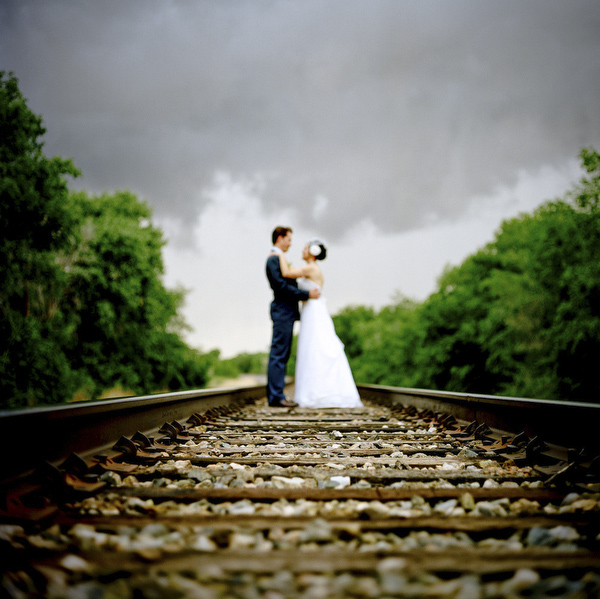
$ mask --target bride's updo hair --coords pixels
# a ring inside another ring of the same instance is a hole
[[[326,258],[327,252],[326,248],[322,241],[316,239],[308,242],[308,249],[310,254],[315,257],[316,260],[323,260]]]

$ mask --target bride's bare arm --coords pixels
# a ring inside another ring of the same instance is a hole
[[[287,278],[298,278],[307,275],[307,267],[294,268],[290,268],[283,254],[279,252],[279,258],[281,271],[283,276]]]

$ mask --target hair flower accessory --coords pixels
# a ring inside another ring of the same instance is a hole
[[[319,239],[313,239],[307,243],[308,253],[313,256],[317,260],[321,260],[325,259],[327,252],[325,245],[323,241]]]

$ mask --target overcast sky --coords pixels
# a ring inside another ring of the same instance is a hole
[[[562,195],[581,175],[577,156],[582,147],[600,148],[600,3],[596,0],[196,0],[0,0],[0,70],[14,71],[31,109],[45,120],[45,154],[72,158],[83,174],[73,185],[94,193],[128,188],[149,202],[169,241],[164,253],[167,285],[190,289],[184,315],[193,329],[188,342],[204,350],[219,348],[226,357],[242,351],[267,351],[270,341],[269,290],[263,268],[272,229],[279,224],[294,227],[294,242],[288,256],[299,265],[302,245],[313,236],[326,240],[330,252],[323,266],[330,312],[359,303],[377,308],[390,303],[397,292],[422,301],[433,291],[445,264],[456,264],[491,240],[502,220],[533,209],[544,201]]]

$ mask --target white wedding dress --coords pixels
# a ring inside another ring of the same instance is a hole
[[[311,299],[303,303],[300,322],[300,331],[298,337],[296,359],[294,400],[302,407],[313,408],[328,408],[337,407],[346,408],[361,407],[362,405],[341,340],[337,337],[332,319],[328,311],[325,299],[322,295],[319,299]],[[320,287],[314,282],[303,277],[298,279],[299,288],[307,290]]]

